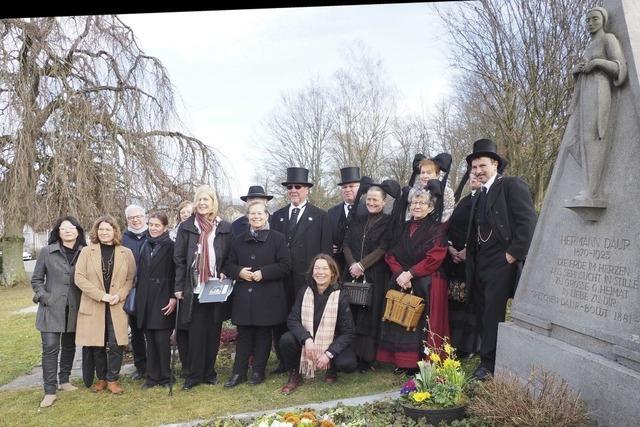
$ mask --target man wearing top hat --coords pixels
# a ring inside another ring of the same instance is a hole
[[[515,291],[518,273],[527,254],[537,219],[528,185],[521,178],[504,176],[498,172],[504,169],[505,161],[497,152],[496,144],[488,139],[481,139],[474,142],[473,151],[466,159],[469,167],[482,185],[473,197],[470,220],[467,235],[467,255],[466,260],[467,282],[477,313],[481,337],[481,364],[475,372],[474,377],[481,380],[487,379],[494,371],[498,326],[498,322],[504,322],[507,302]]]
[[[342,202],[332,207],[328,210],[328,214],[332,232],[332,254],[338,265],[341,273],[344,269],[345,265],[344,255],[342,251],[342,245],[344,238],[351,216],[350,214],[353,207],[360,184],[360,171],[359,167],[345,167],[340,169],[341,177],[341,182],[339,183]]]
[[[290,201],[288,205],[276,211],[270,218],[270,228],[282,232],[286,237],[292,264],[292,270],[285,280],[285,291],[287,295],[287,307],[290,309],[299,290],[305,287],[309,265],[313,257],[320,253],[332,254],[332,233],[327,212],[315,206],[308,202],[309,191],[314,184],[308,181],[309,169],[298,167],[289,167],[287,171],[287,180],[281,184],[287,188],[287,196]],[[278,344],[280,337],[287,330],[286,323],[274,328],[274,335],[276,351],[280,363],[274,372],[279,373],[285,372]]]
[[[272,199],[274,196],[266,194],[266,193],[262,186],[250,186],[247,195],[243,196],[239,196],[241,200],[248,204],[251,200],[260,199],[265,201],[265,203]],[[239,236],[244,232],[249,230],[249,226],[248,219],[246,215],[242,215],[233,222],[231,226],[231,230],[233,237]]]

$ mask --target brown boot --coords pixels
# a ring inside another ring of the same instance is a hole
[[[337,373],[335,370],[329,369],[326,372],[324,380],[324,382],[328,384],[332,384],[336,382],[337,380]]]
[[[104,380],[99,380],[93,384],[90,389],[91,389],[91,391],[95,393],[105,390],[107,387],[107,382]]]
[[[125,391],[124,390],[118,381],[108,382],[107,385],[107,389],[113,394],[121,394]]]
[[[300,386],[303,380],[300,374],[297,369],[290,371],[289,377],[287,383],[282,387],[281,392],[286,395],[288,395],[294,391],[294,390]]]

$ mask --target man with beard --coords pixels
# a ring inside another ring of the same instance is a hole
[[[497,172],[504,169],[505,160],[498,155],[496,144],[488,139],[481,139],[474,142],[473,151],[466,159],[471,171],[482,185],[473,198],[467,237],[467,283],[475,306],[480,327],[481,341],[480,355],[481,363],[475,372],[474,377],[480,380],[486,380],[494,372],[498,325],[505,320],[507,300],[514,295],[518,275],[528,251],[537,218],[528,186],[521,178],[504,176]]]

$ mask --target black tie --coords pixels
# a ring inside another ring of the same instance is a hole
[[[483,186],[481,189],[476,205],[476,213],[475,217],[476,219],[476,223],[484,223],[487,221],[486,216],[486,199],[487,189]]]
[[[300,210],[300,208],[295,207],[292,211],[289,221],[289,225],[288,227],[290,232],[294,229],[297,224],[297,221]]]

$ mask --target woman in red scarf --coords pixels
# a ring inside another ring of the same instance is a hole
[[[223,278],[222,270],[229,252],[231,240],[231,225],[218,217],[218,201],[215,193],[211,187],[204,185],[197,189],[194,197],[195,213],[179,225],[175,243],[174,258],[176,269],[175,296],[180,300],[177,337],[182,367],[182,376],[186,378],[182,390],[188,390],[202,383],[217,384],[215,365],[219,345],[222,322],[230,317],[230,306],[228,302],[216,303],[200,303],[198,297],[204,284],[212,278]]]

